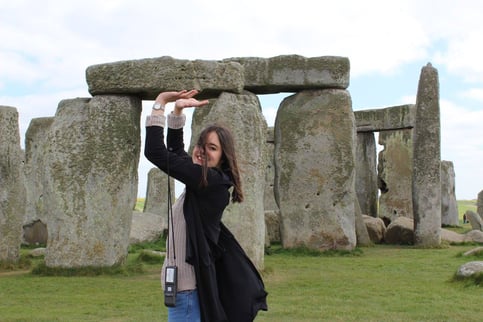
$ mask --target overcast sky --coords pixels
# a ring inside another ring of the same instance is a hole
[[[421,68],[429,62],[439,71],[441,119],[441,157],[454,163],[456,178],[456,195],[458,199],[475,199],[483,187],[483,29],[483,1],[458,0],[375,1],[273,0],[198,0],[172,1],[84,0],[80,1],[0,0],[0,104],[16,107],[19,112],[22,147],[25,133],[32,118],[53,116],[60,100],[78,97],[90,97],[85,79],[85,69],[91,65],[123,60],[170,56],[180,59],[201,59],[214,60],[233,57],[269,57],[292,54],[308,57],[331,55],[349,57],[351,66],[350,92],[355,110],[414,103]],[[277,107],[284,94],[261,98],[263,110],[269,125],[273,124]],[[151,165],[141,155],[139,195],[144,198],[147,172]],[[146,102],[143,114],[150,110],[151,104]]]

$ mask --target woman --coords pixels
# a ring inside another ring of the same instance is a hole
[[[232,134],[226,128],[214,125],[203,130],[190,157],[184,150],[183,135],[183,128],[186,119],[183,113],[183,108],[200,107],[210,103],[206,100],[199,101],[193,97],[199,92],[195,90],[188,91],[184,90],[179,92],[162,92],[157,96],[151,115],[147,117],[146,132],[145,155],[149,161],[174,178],[185,184],[185,191],[177,200],[173,207],[174,239],[174,258],[166,258],[163,268],[169,265],[176,265],[178,269],[178,293],[175,307],[168,307],[168,321],[202,321],[206,322],[229,321],[252,321],[259,310],[267,310],[266,297],[263,281],[255,268],[233,236],[221,222],[222,215],[231,198],[232,202],[243,202],[243,194]],[[175,102],[174,111],[167,116],[168,124],[167,149],[164,143],[163,131],[165,120],[164,107],[167,102]],[[168,237],[169,253],[173,253],[172,233]]]

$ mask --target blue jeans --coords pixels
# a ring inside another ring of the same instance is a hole
[[[177,294],[176,303],[176,307],[168,307],[168,322],[200,322],[200,308],[199,303],[198,294],[196,290],[189,290],[187,291],[182,291]]]

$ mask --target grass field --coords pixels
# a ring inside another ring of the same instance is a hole
[[[475,260],[483,260],[483,256],[461,257],[462,253],[478,246],[474,245],[447,246],[437,249],[422,249],[406,246],[402,247],[382,245],[358,249],[352,252],[318,253],[314,252],[282,250],[280,246],[274,245],[265,256],[265,268],[263,275],[268,293],[269,312],[259,312],[256,322],[339,321],[482,321],[481,301],[483,294],[482,282],[453,280],[454,274],[461,264]],[[126,270],[110,275],[62,277],[33,275],[30,270],[0,270],[0,321],[167,321],[159,279],[161,260],[157,262],[142,262],[143,273]],[[133,247],[129,255],[127,266],[139,266],[138,260],[141,249],[146,248],[155,249],[163,246],[158,244],[144,245]],[[33,268],[43,259],[32,259]],[[28,249],[22,249],[24,255]]]

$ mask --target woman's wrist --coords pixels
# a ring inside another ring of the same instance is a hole
[[[183,108],[178,106],[177,107],[177,102],[176,102],[174,107],[173,112],[174,115],[179,116],[183,114]]]

